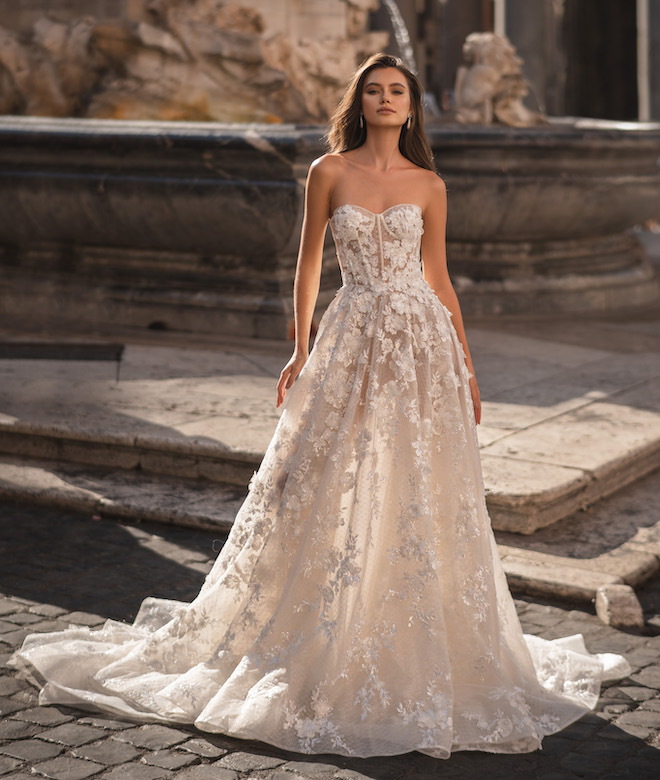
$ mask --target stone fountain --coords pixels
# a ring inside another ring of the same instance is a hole
[[[323,151],[321,125],[359,59],[385,45],[384,34],[367,30],[367,12],[378,0],[352,0],[305,4],[309,12],[325,13],[322,41],[307,35],[304,12],[292,13],[293,0],[194,0],[135,0],[133,16],[118,23],[88,19],[68,23],[36,22],[31,40],[0,30],[0,80],[4,110],[42,116],[0,116],[0,324],[23,322],[26,328],[154,327],[252,337],[286,338],[292,307],[292,286],[302,208],[302,187],[308,164]],[[508,103],[502,102],[497,79],[490,77],[493,125],[473,125],[470,104],[453,123],[429,123],[429,137],[450,192],[448,235],[450,267],[467,314],[531,313],[606,310],[645,304],[656,294],[654,275],[628,229],[656,214],[660,197],[660,125],[622,124],[582,120],[554,120],[529,127],[507,127],[502,119],[521,117],[514,85],[509,81]],[[319,315],[341,281],[329,244],[319,303]],[[308,18],[310,29],[320,30],[318,18]],[[479,83],[466,71],[464,85]]]

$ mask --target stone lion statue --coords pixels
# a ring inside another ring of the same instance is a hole
[[[527,109],[522,102],[529,90],[527,84],[522,75],[522,60],[516,54],[515,49],[506,38],[495,33],[470,33],[463,46],[463,54],[466,64],[458,68],[455,87],[457,122],[488,125],[497,122],[511,126],[522,127],[545,123],[545,116]]]

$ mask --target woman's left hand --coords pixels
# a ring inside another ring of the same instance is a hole
[[[481,406],[480,393],[476,378],[475,376],[472,376],[469,381],[470,390],[471,394],[476,424],[479,424],[481,419]]]

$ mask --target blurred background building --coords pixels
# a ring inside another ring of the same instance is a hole
[[[435,94],[442,106],[451,102],[457,67],[462,63],[462,44],[469,32],[491,30],[507,36],[524,62],[524,73],[530,85],[530,106],[553,116],[578,116],[647,121],[660,118],[660,0],[398,0],[398,7],[409,31],[417,64],[428,90]],[[377,26],[387,27],[389,21],[385,5],[374,16]]]

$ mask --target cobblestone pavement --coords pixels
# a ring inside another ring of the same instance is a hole
[[[594,614],[549,604],[516,600],[524,631],[549,638],[581,632],[590,651],[622,651],[635,669],[630,677],[604,688],[596,710],[559,734],[545,739],[541,751],[517,756],[470,752],[456,753],[448,760],[438,760],[416,753],[383,758],[351,759],[333,755],[311,756],[285,752],[262,743],[204,734],[186,726],[140,725],[62,706],[37,707],[37,690],[17,677],[3,664],[28,632],[64,629],[70,623],[98,626],[108,617],[132,621],[142,599],[148,595],[191,600],[198,591],[220,544],[217,533],[159,525],[122,524],[62,512],[0,504],[0,716],[0,777],[16,780],[43,776],[60,780],[108,779],[115,780],[153,780],[175,777],[179,780],[303,780],[326,780],[461,778],[511,778],[557,780],[580,777],[614,780],[660,777],[660,576],[639,592],[648,623],[644,634],[626,633],[602,625]]]

